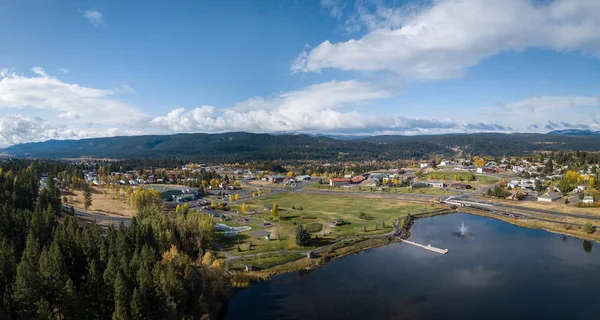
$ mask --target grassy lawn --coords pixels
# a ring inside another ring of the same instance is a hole
[[[249,257],[236,260],[231,263],[231,268],[235,270],[243,270],[246,265],[251,265],[258,269],[265,269],[291,261],[297,260],[297,259],[305,257],[304,255],[300,254],[271,254],[255,257]]]
[[[344,192],[359,192],[381,194],[415,194],[436,195],[440,196],[460,194],[455,191],[446,191],[442,189],[436,188],[431,188],[413,189],[409,187],[392,187],[388,188],[374,187],[358,186],[350,188],[336,186],[332,186],[325,184],[312,184],[306,187],[310,189],[320,190],[324,190]]]
[[[252,230],[240,233],[237,237],[225,237],[218,234],[218,240],[225,250],[235,255],[253,253],[277,251],[282,249],[299,250],[305,250],[318,247],[345,236],[374,235],[387,233],[393,230],[392,225],[396,218],[404,216],[408,213],[412,214],[437,208],[437,205],[428,205],[411,203],[397,200],[331,195],[321,195],[294,193],[283,193],[244,202],[249,206],[249,210],[261,210],[261,214],[255,214],[251,216],[252,221],[244,225],[252,226]],[[296,247],[294,229],[296,224],[301,224],[313,231],[313,239],[309,247]],[[265,204],[277,204],[280,209],[279,216],[273,220],[274,226],[264,228],[261,222],[272,220],[271,212],[263,210]],[[279,234],[279,239],[268,241],[261,237],[250,235],[257,230],[269,230],[273,236]],[[336,217],[344,220],[344,225],[335,227],[330,224]],[[240,226],[234,220],[221,222],[231,226]],[[241,203],[231,206],[235,210],[240,210]],[[367,219],[360,219],[361,212],[366,215]],[[304,208],[302,210],[293,210],[292,206]],[[237,251],[238,243],[241,251]]]
[[[448,184],[453,183],[460,183],[473,184],[473,181],[467,181],[467,178],[473,174],[470,172],[465,172],[443,171],[433,171],[423,178],[443,181]],[[476,174],[477,183],[484,185],[491,185],[497,183],[500,179],[493,177],[484,175]],[[459,176],[465,181],[458,181],[454,180],[455,175]],[[431,176],[433,175],[437,175],[439,179],[432,179]],[[445,179],[441,179],[441,175],[445,175]]]

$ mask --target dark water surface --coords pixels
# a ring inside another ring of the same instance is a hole
[[[406,244],[396,243],[335,260],[307,274],[293,273],[278,276],[239,292],[231,299],[227,311],[226,319],[600,319],[600,244],[538,230],[523,228],[492,219],[460,213],[417,220],[413,226],[410,240],[450,250],[446,256]],[[467,233],[473,233],[470,238],[458,237],[457,233],[462,222],[468,227]]]

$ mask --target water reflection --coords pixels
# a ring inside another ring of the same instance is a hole
[[[500,221],[466,214],[453,214],[417,220],[412,228],[410,240],[449,249],[448,255],[442,255],[409,245],[396,243],[333,261],[311,272],[295,273],[281,275],[237,293],[230,301],[226,317],[230,319],[476,319],[595,319],[600,313],[599,287],[600,278],[600,251],[593,252],[593,242],[554,234],[541,230],[523,228]]]
[[[593,242],[588,240],[584,240],[583,243],[583,248],[584,252],[589,253],[591,253],[593,248]]]

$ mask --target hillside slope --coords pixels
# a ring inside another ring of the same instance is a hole
[[[489,133],[407,136],[376,136],[344,141],[322,136],[311,136],[302,134],[284,135],[256,134],[241,132],[213,134],[196,133],[190,134],[133,136],[74,140],[52,140],[44,142],[20,144],[5,148],[1,153],[22,158],[77,158],[81,157],[104,158],[176,158],[200,161],[224,162],[262,160],[360,160],[381,159],[390,160],[427,157],[433,154],[440,156],[453,156],[458,146],[464,153],[476,155],[519,155],[541,150],[551,151],[566,150],[577,150],[596,151],[600,150],[600,139],[596,136],[582,136],[531,134],[493,134]]]

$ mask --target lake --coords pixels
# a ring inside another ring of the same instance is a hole
[[[387,246],[369,250],[333,261],[311,272],[283,274],[240,291],[229,302],[226,319],[594,319],[600,318],[600,244],[555,234],[540,230],[522,228],[498,220],[460,213],[417,220],[414,224],[410,240],[423,244],[449,249],[449,254],[443,255],[402,243],[394,243]],[[466,237],[460,235],[459,228],[463,222],[467,228]]]

